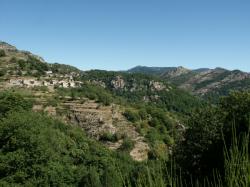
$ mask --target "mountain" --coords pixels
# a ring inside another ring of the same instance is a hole
[[[150,67],[138,66],[126,72],[103,71],[99,70],[83,71],[68,65],[47,63],[40,57],[29,52],[17,49],[13,46],[4,42],[0,42],[0,91],[13,90],[34,101],[33,106],[33,111],[38,112],[45,112],[52,116],[60,119],[69,124],[73,124],[83,129],[89,137],[101,142],[105,146],[113,150],[119,151],[123,145],[124,141],[128,139],[134,144],[129,148],[128,154],[134,159],[139,161],[148,159],[148,154],[153,151],[158,156],[164,157],[167,155],[157,152],[159,146],[165,146],[171,148],[172,142],[179,138],[180,134],[173,137],[169,134],[185,129],[183,125],[183,119],[187,118],[193,109],[200,106],[205,103],[201,99],[188,93],[185,89],[201,96],[214,93],[221,95],[225,94],[228,90],[233,89],[248,88],[249,74],[239,71],[229,71],[221,68],[190,70],[183,67]]]
[[[230,91],[235,90],[245,90],[250,88],[250,74],[239,70],[234,70],[232,71],[221,68],[217,68],[213,69],[204,68],[193,70],[189,70],[185,68],[181,67],[172,68],[160,68],[161,71],[155,71],[155,68],[145,67],[141,68],[136,66],[136,72],[139,73],[150,74],[147,72],[154,72],[153,74],[158,77],[167,81],[183,89],[190,91],[195,94],[204,97],[211,97],[216,96],[227,95]],[[129,69],[128,72],[132,72]]]
[[[136,67],[129,69],[128,72],[133,73],[143,73],[153,75],[159,75],[161,74],[172,70],[176,68],[174,67],[152,67],[140,66],[136,66]]]
[[[146,75],[138,73],[124,72],[117,72],[96,70],[90,71],[82,71],[72,66],[55,63],[47,63],[40,57],[29,52],[17,49],[13,46],[4,42],[0,42],[0,92],[9,91],[21,94],[27,99],[33,102],[33,111],[38,112],[45,113],[68,124],[82,128],[86,132],[87,136],[102,143],[106,147],[112,150],[119,152],[123,150],[135,160],[140,161],[147,160],[150,153],[152,157],[167,158],[168,152],[160,150],[161,146],[169,149],[173,146],[173,142],[178,136],[173,137],[170,133],[175,134],[175,132],[183,130],[182,120],[189,115],[192,110],[202,102],[200,99],[153,75],[157,72],[162,72],[162,74],[168,71],[169,75],[180,74],[184,71],[189,71],[183,68],[165,68],[163,71],[158,68],[154,68],[153,72]]]
[[[225,94],[231,89],[246,89],[249,84],[249,74],[238,70],[230,71],[223,68],[190,70],[183,67],[160,68],[138,67],[127,72],[103,71],[99,70],[83,71],[71,66],[57,63],[48,63],[41,57],[30,52],[20,50],[9,44],[1,41],[0,46],[0,163],[0,186],[109,186],[113,187],[126,186],[170,186],[174,183],[192,185],[194,180],[202,184],[206,181],[215,181],[210,184],[232,184],[219,178],[232,169],[231,165],[235,165],[235,160],[225,156],[224,152],[235,153],[227,145],[231,145],[231,122],[242,137],[239,142],[250,142],[243,133],[248,131],[250,111],[250,92],[241,92],[233,93],[223,99],[219,104],[214,103],[197,96],[204,96],[212,93],[216,89],[221,91],[216,96]],[[242,147],[235,148],[243,151],[235,154],[241,154],[239,166],[249,165],[247,143]],[[248,169],[242,166],[240,174],[235,180],[240,182],[242,178],[248,179],[249,173],[244,174]],[[209,174],[218,172],[218,181]],[[168,173],[176,173],[172,178]],[[173,167],[173,159],[177,165]],[[225,161],[228,166],[221,165]],[[185,90],[192,91],[195,95]]]

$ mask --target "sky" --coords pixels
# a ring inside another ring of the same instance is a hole
[[[250,0],[0,0],[0,40],[7,42],[21,49],[30,51],[41,56],[50,63],[56,62],[75,66],[83,70],[95,69],[118,70],[125,70],[138,65],[163,67],[174,66],[182,66],[192,69],[208,67],[209,68],[221,67],[229,69],[238,69],[250,72]]]

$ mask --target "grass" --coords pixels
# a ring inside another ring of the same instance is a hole
[[[232,134],[232,140],[230,149],[225,146],[224,153],[225,171],[225,177],[223,178],[219,172],[215,170],[213,174],[213,179],[208,179],[192,181],[188,183],[183,179],[181,171],[179,173],[175,168],[175,164],[173,160],[171,161],[170,166],[163,162],[159,162],[156,164],[146,166],[143,172],[139,174],[136,181],[136,185],[131,185],[130,179],[124,179],[123,177],[125,187],[133,187],[131,186],[140,187],[190,187],[188,186],[195,187],[250,187],[250,170],[249,145],[249,138],[250,134],[249,132],[237,137],[234,128]]]
[[[230,149],[229,150],[225,149],[225,155],[224,153],[225,163],[225,176],[226,186],[231,187],[249,187],[250,185],[250,166],[249,149],[248,151],[249,145],[249,133],[245,134],[244,134],[240,137],[236,137],[235,129],[233,132],[232,145]]]

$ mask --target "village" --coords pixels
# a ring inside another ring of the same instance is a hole
[[[6,87],[27,87],[25,88],[38,87],[43,86],[51,88],[59,87],[64,88],[72,88],[81,87],[83,84],[83,82],[79,81],[75,81],[74,78],[75,75],[71,74],[59,75],[55,74],[54,75],[52,71],[47,71],[45,76],[40,77],[36,78],[37,77],[18,76],[17,75],[10,77],[7,83]]]

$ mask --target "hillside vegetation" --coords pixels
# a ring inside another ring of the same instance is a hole
[[[250,182],[249,144],[250,94],[249,90],[227,93],[227,91],[218,93],[228,95],[219,99],[217,92],[213,96],[217,98],[217,103],[212,103],[179,88],[167,80],[171,78],[176,80],[182,76],[192,77],[209,70],[190,71],[182,68],[173,68],[161,70],[154,69],[149,73],[114,72],[97,70],[84,72],[67,65],[46,63],[41,57],[25,51],[21,51],[10,45],[2,42],[0,48],[0,98],[0,186],[91,186],[96,187],[105,186],[109,187],[130,186],[151,186],[155,187],[172,186],[249,186]],[[232,75],[228,71],[219,69],[219,73],[215,73],[218,81]],[[207,80],[196,85],[200,90],[204,88],[203,84],[207,86],[211,83]],[[238,90],[245,80],[240,80],[241,84],[236,84],[230,88]],[[161,71],[161,75],[169,78],[164,80],[156,74]]]

